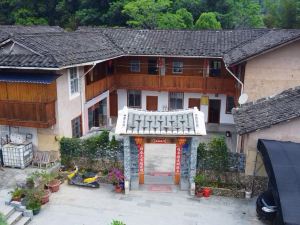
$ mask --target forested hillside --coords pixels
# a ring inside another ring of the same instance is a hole
[[[0,0],[0,24],[38,25],[57,25],[69,29],[74,29],[79,26],[86,25],[101,26],[146,28],[150,29],[159,28],[169,29],[173,28],[180,29],[221,29],[244,28],[258,28],[262,27],[277,28],[300,28],[300,0]]]

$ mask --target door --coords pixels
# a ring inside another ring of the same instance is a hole
[[[114,92],[111,92],[109,97],[110,103],[110,116],[113,117],[117,117],[118,115],[118,96],[116,91],[112,91]]]
[[[147,143],[144,147],[144,170],[145,174],[144,181],[145,184],[174,184],[174,174],[176,154],[176,144],[153,144]]]
[[[208,123],[220,123],[220,112],[221,104],[221,100],[211,99],[209,101],[209,106],[208,119]]]
[[[200,111],[200,98],[189,98],[188,104],[188,108],[192,108],[197,107]]]
[[[157,63],[157,59],[155,58],[152,58],[148,59],[148,74],[157,75],[158,73]]]
[[[158,96],[146,96],[146,109],[149,111],[157,111],[158,109]]]

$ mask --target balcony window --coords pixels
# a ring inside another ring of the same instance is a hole
[[[169,109],[172,110],[183,109],[184,94],[182,93],[178,93],[170,92],[169,95]]]
[[[88,115],[89,129],[91,129],[93,127],[105,127],[107,124],[107,99],[103,99],[103,100],[97,103],[88,109]]]
[[[148,74],[158,75],[156,74],[158,74],[157,59],[149,59],[148,62]]]
[[[226,103],[226,114],[230,114],[232,113],[232,109],[235,107],[235,103],[234,98],[233,96],[227,96]]]
[[[173,63],[173,67],[172,70],[173,74],[182,74],[183,72],[183,62],[178,61],[174,61]]]
[[[82,131],[81,116],[75,118],[71,121],[72,129],[72,137],[74,138],[78,138],[82,136]]]
[[[141,108],[141,91],[131,90],[129,90],[128,93],[128,107],[137,108]]]
[[[130,63],[130,72],[132,72],[136,73],[140,72],[140,61],[138,60],[131,60]]]
[[[70,91],[71,95],[73,95],[77,93],[79,93],[79,78],[78,74],[77,67],[74,67],[69,69],[69,75]]]
[[[212,60],[210,63],[210,71],[209,75],[212,77],[216,77],[221,75],[221,61],[219,60]]]

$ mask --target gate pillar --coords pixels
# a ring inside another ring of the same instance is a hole
[[[182,151],[182,147],[185,143],[186,142],[186,138],[177,138],[176,146],[176,150],[175,167],[175,171],[174,182],[177,186],[180,182],[181,170],[181,159]]]

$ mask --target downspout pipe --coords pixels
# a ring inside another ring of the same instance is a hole
[[[85,127],[86,120],[85,119],[85,110],[84,105],[85,101],[83,93],[82,95],[83,89],[83,85],[84,85],[86,84],[82,82],[85,76],[91,71],[92,71],[97,64],[95,63],[93,63],[91,68],[80,77],[80,86],[81,84],[80,91],[81,107],[82,123],[83,136],[86,132]]]
[[[242,81],[230,70],[226,64],[225,65],[226,70],[230,73],[230,75],[234,77],[237,82],[238,80],[238,82],[241,86],[241,94],[243,94],[244,89],[244,85]]]

